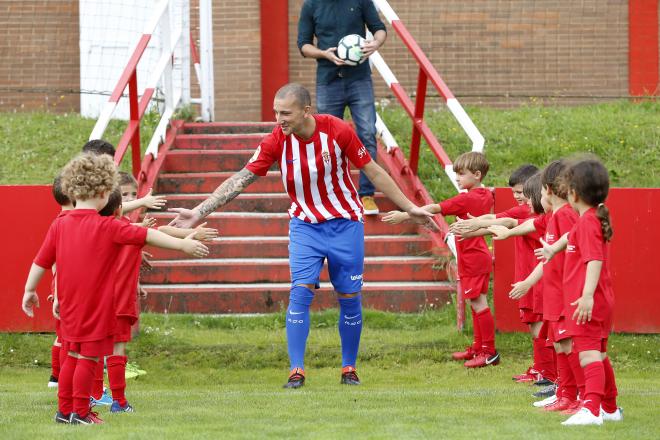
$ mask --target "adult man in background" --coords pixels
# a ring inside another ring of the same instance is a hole
[[[373,35],[374,39],[366,42],[362,49],[365,60],[382,46],[386,38],[386,29],[371,0],[305,0],[300,13],[297,44],[302,56],[317,59],[316,90],[316,104],[318,113],[331,115],[343,119],[344,111],[348,105],[360,140],[375,161],[377,153],[376,136],[376,114],[370,66],[368,62],[352,66],[345,64],[335,53],[337,44],[342,37],[351,34],[358,34],[365,38],[365,25]],[[376,215],[379,211],[374,199],[374,186],[365,173],[361,171],[360,176],[358,193],[364,206],[364,215]],[[317,40],[314,46],[314,36]]]

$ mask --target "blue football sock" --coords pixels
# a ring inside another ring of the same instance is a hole
[[[302,286],[293,286],[291,289],[289,305],[286,314],[286,323],[287,343],[291,369],[298,368],[304,369],[304,358],[307,338],[309,333],[310,325],[310,321],[309,308],[312,302],[314,295],[312,291],[306,287]]]
[[[340,313],[338,326],[342,348],[342,367],[351,366],[355,367],[356,363],[360,340],[362,327],[362,314],[361,295],[349,298],[345,298],[339,297]]]

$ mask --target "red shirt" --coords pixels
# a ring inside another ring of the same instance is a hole
[[[592,321],[610,322],[614,301],[614,296],[609,268],[609,247],[603,236],[600,222],[595,213],[595,209],[591,208],[581,216],[570,232],[566,251],[564,271],[565,315],[570,320],[576,307],[569,305],[581,297],[585,283],[587,263],[591,261],[602,261],[603,264],[594,294],[594,304],[592,315]]]
[[[559,252],[554,258],[544,265],[543,272],[543,314],[545,320],[556,321],[563,315],[564,302],[563,279],[565,252]],[[567,202],[566,204],[553,213],[548,222],[545,237],[545,241],[551,245],[564,235],[570,231],[577,221],[578,215]]]
[[[128,317],[133,324],[138,318],[137,293],[140,267],[142,259],[142,252],[143,244],[137,245],[132,245],[128,244],[122,246],[118,256],[117,265],[117,276],[115,284],[115,312],[116,316]],[[121,217],[121,222],[130,224],[130,220],[126,217]]]
[[[465,276],[470,277],[490,273],[492,269],[492,257],[483,237],[475,237],[456,241],[459,277]],[[459,218],[466,219],[468,214],[477,217],[491,212],[494,202],[492,191],[485,188],[475,188],[467,192],[460,193],[456,196],[439,203],[443,216],[454,215]]]
[[[114,291],[116,276],[116,261],[122,244],[145,244],[147,229],[124,223],[110,217],[102,217],[93,209],[75,209],[65,216],[59,217],[52,223],[34,263],[43,268],[49,268],[57,261],[57,288],[60,307],[61,329],[63,339],[71,342],[84,342],[102,340],[113,334],[115,322]]]
[[[532,257],[534,257],[532,248],[531,253],[531,258],[529,254],[530,250],[528,245],[525,240],[525,236],[515,236],[514,241],[515,256],[514,265],[514,282],[520,281],[527,277],[532,270],[528,268]],[[506,218],[510,218],[524,221],[530,218],[532,214],[529,208],[525,203],[514,207],[502,212],[495,214],[496,219]]]
[[[530,274],[537,264],[536,258],[533,251],[540,246],[538,233],[527,234],[527,235],[514,237],[515,254],[514,271],[514,282],[518,282],[523,280]],[[506,211],[496,214],[496,218],[510,218],[517,219],[519,225],[535,216],[531,211],[528,205],[524,204],[512,208]],[[533,289],[527,294],[518,300],[519,308],[533,310],[534,308],[534,295]]]
[[[272,164],[278,162],[285,189],[293,203],[289,210],[289,215],[309,223],[318,223],[337,218],[343,218],[357,221],[362,219],[363,207],[350,176],[350,160],[357,168],[362,168],[371,161],[371,157],[353,130],[346,122],[329,115],[314,115],[316,126],[314,133],[310,139],[303,139],[294,134],[286,136],[282,133],[281,127],[276,126],[272,133],[264,138],[246,168],[259,176],[265,176]]]

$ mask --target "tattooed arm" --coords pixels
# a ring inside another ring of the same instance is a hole
[[[183,208],[171,208],[170,211],[177,212],[177,216],[169,225],[182,228],[191,228],[199,221],[213,212],[219,207],[228,203],[236,197],[248,186],[259,177],[259,176],[244,168],[226,180],[212,193],[210,197],[191,210]]]

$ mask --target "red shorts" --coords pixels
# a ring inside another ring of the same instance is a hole
[[[533,295],[533,311],[538,314],[543,314],[543,287],[542,282],[540,282],[533,286],[531,294]]]
[[[566,322],[564,317],[560,317],[558,321],[550,321],[548,329],[548,339],[552,342],[558,342],[572,337],[571,333],[567,330]]]
[[[479,297],[479,295],[488,293],[489,285],[490,273],[474,276],[467,277],[469,276],[460,277],[460,281],[463,292],[464,299],[475,299]]]
[[[577,352],[589,351],[593,350],[598,351],[602,353],[606,353],[607,351],[608,338],[595,337],[585,336],[573,336],[573,350]]]
[[[115,333],[114,338],[114,342],[129,342],[132,340],[131,331],[132,324],[134,320],[130,317],[126,316],[118,316],[116,320]]]
[[[113,337],[110,336],[102,340],[79,342],[75,342],[67,341],[65,346],[64,342],[62,347],[66,347],[66,351],[74,352],[86,357],[100,357],[108,355],[112,355],[114,344]]]
[[[55,332],[58,340],[61,342],[62,338],[61,339],[60,328],[60,324],[61,326],[60,320],[55,318]]]
[[[542,316],[542,314],[535,313],[533,310],[527,309],[519,309],[520,315],[520,319],[522,323],[529,324],[543,321]]]

